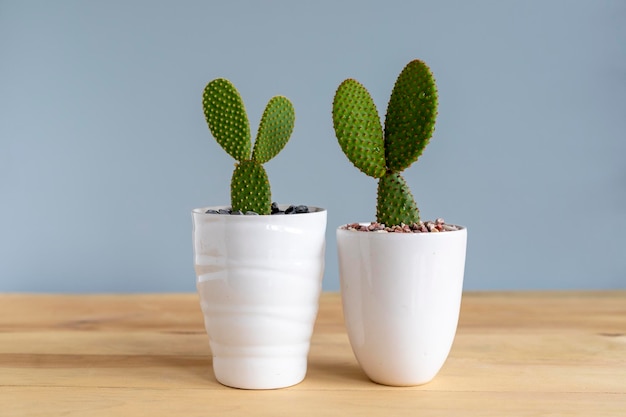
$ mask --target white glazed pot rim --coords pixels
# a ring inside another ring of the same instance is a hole
[[[337,233],[357,233],[365,235],[372,239],[416,239],[443,238],[448,235],[456,234],[460,232],[467,232],[467,228],[465,226],[454,224],[449,224],[458,228],[458,230],[439,232],[402,233],[387,232],[383,231],[375,232],[368,232],[356,230],[349,230],[344,227],[350,224],[355,224],[353,223],[347,223],[336,228]],[[358,222],[358,224],[366,226],[370,225],[370,222]]]
[[[206,213],[208,209],[216,210],[225,209],[229,209],[232,207],[229,205],[220,205],[216,206],[208,206],[191,209],[194,214],[205,214],[208,216],[228,216],[225,214]],[[285,215],[286,216],[298,216],[309,215],[324,212],[327,210],[320,207],[308,205],[309,211],[308,213],[297,213]],[[240,216],[232,215],[227,215],[230,216],[239,218],[260,219],[258,218],[266,219],[269,217],[279,217],[282,215],[238,215]],[[278,207],[283,211],[288,208],[291,204],[278,204]]]

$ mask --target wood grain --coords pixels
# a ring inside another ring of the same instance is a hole
[[[450,357],[434,381],[416,388],[393,388],[374,384],[365,377],[352,354],[343,324],[339,294],[323,293],[311,348],[307,378],[298,386],[274,391],[246,391],[222,387],[212,375],[210,351],[196,294],[98,295],[56,295],[0,294],[0,416],[132,416],[217,415],[221,416],[256,415],[326,416],[339,415],[382,416],[400,415],[463,416],[626,416],[626,291],[605,292],[554,292],[464,293],[459,329]]]

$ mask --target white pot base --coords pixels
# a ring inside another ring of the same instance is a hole
[[[280,358],[253,358],[213,357],[213,363],[214,373],[217,380],[222,384],[231,387],[243,389],[274,389],[283,388],[295,385],[303,381],[305,377],[307,368],[307,358],[298,357],[290,358],[278,357]]]

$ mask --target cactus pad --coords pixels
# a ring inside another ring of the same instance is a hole
[[[206,86],[203,96],[203,107],[206,120],[213,136],[225,151],[238,161],[243,161],[250,158],[251,144],[251,138],[249,122],[242,98],[232,83],[224,78],[219,78],[212,81]]]
[[[267,174],[263,166],[256,161],[248,160],[238,164],[233,174],[231,181],[231,202],[233,211],[239,210],[245,212],[252,211],[262,215],[271,214],[271,193],[270,186]]]
[[[262,164],[268,161],[278,154],[284,147],[288,141],[294,128],[295,118],[295,112],[292,104],[286,97],[276,96],[271,99],[268,103],[263,114],[259,127],[252,155],[252,159]]]
[[[356,80],[347,79],[337,89],[333,103],[333,123],[336,135],[341,148],[350,161],[360,170],[366,174],[375,178],[381,178],[386,172],[384,141],[383,133],[378,112],[372,98],[366,88]]]
[[[397,79],[389,102],[385,122],[385,154],[388,170],[395,172],[401,172],[418,159],[433,134],[437,112],[438,97],[435,81],[431,71],[422,61],[415,60],[407,64]]]
[[[377,207],[377,221],[388,226],[404,224],[419,223],[419,211],[407,184],[403,177],[398,173],[389,173],[380,179],[378,184]]]

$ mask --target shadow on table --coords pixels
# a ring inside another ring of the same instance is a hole
[[[370,384],[372,383],[360,368],[356,361],[342,362],[327,360],[322,360],[318,359],[314,360],[309,359],[307,374],[306,379],[313,383],[320,383],[325,385],[332,384],[332,386],[336,386],[344,384],[348,384],[352,386],[356,383]]]

